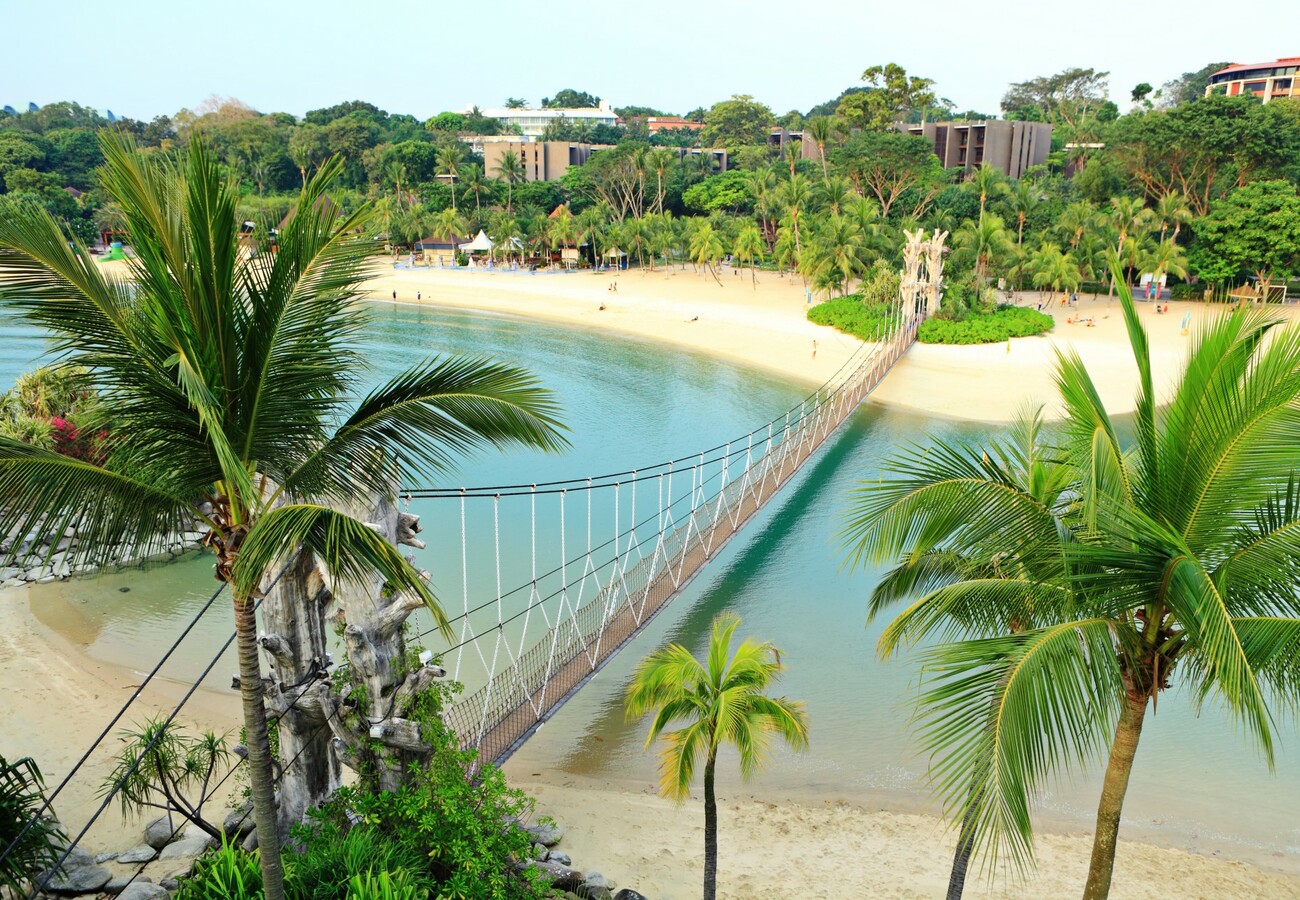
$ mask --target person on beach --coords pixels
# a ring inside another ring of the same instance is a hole
[[[812,342],[812,358],[815,359],[817,352],[817,342],[815,338]]]
[[[392,299],[395,301],[397,298],[397,292],[394,290],[392,293]]]
[[[417,302],[418,302],[422,299],[421,292],[417,290]]]

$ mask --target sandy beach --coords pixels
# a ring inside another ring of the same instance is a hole
[[[764,272],[754,289],[748,274],[724,269],[720,286],[712,277],[687,270],[560,275],[386,267],[368,284],[372,298],[434,304],[540,318],[678,345],[734,359],[811,385],[829,378],[859,346],[854,339],[807,322],[805,290],[799,281]],[[943,894],[954,840],[937,818],[831,804],[791,805],[744,794],[722,798],[720,897],[933,897]],[[979,347],[915,346],[875,394],[875,401],[932,414],[996,422],[1010,419],[1025,402],[1051,403],[1054,350],[1072,347],[1088,363],[1104,398],[1115,412],[1131,409],[1135,374],[1117,301],[1081,298],[1079,309],[1052,308],[1058,325],[1053,335]],[[34,617],[23,589],[0,593],[0,683],[4,683],[0,755],[37,757],[51,785],[56,784],[139,681],[139,673],[86,658],[73,634],[56,632]],[[678,808],[645,790],[583,782],[563,773],[514,772],[511,778],[538,798],[538,813],[555,816],[568,830],[562,846],[583,867],[597,870],[656,899],[699,896],[703,815],[697,798]],[[1293,857],[1260,866],[1128,842],[1121,847],[1113,897],[1300,897],[1300,865]],[[968,897],[1077,897],[1091,844],[1089,835],[1045,835],[1041,837],[1038,874],[1028,880],[971,886]],[[1188,340],[1179,326],[1188,312],[1194,322],[1208,311],[1202,304],[1171,304],[1168,316],[1141,307],[1163,386],[1177,370]],[[67,823],[78,827],[97,804],[95,794],[117,742],[111,739],[55,806]],[[234,694],[200,692],[185,717],[201,726],[236,727],[239,706]],[[92,849],[118,849],[131,843],[136,830],[111,813],[92,835]],[[168,709],[177,697],[172,685],[145,692],[140,711]],[[1066,323],[1080,316],[1093,318],[1095,326]]]

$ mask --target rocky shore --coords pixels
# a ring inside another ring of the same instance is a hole
[[[205,533],[197,530],[175,531],[157,542],[157,552],[144,555],[116,550],[105,553],[95,562],[77,562],[75,551],[80,540],[75,527],[69,527],[55,544],[36,544],[21,541],[15,549],[13,537],[0,538],[0,559],[13,559],[12,564],[0,566],[0,589],[19,587],[34,583],[46,583],[95,573],[99,571],[137,567],[148,563],[166,561],[201,547]]]

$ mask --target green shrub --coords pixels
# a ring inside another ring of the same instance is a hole
[[[1051,316],[1026,307],[1004,306],[991,313],[973,314],[960,321],[937,318],[928,319],[919,326],[917,337],[918,342],[932,344],[969,344],[996,343],[1012,338],[1044,333],[1052,328],[1054,323]]]
[[[1083,280],[1078,287],[1078,293],[1086,293],[1094,296],[1105,293],[1109,293],[1110,289],[1109,283],[1105,281],[1089,280]]]
[[[1170,289],[1171,300],[1192,300],[1199,301],[1204,300],[1205,296],[1206,288],[1205,284],[1184,284],[1173,285]]]
[[[891,334],[897,323],[896,307],[886,303],[866,304],[858,293],[831,299],[809,309],[807,318],[816,324],[829,325],[843,332],[863,340],[879,340]]]
[[[37,818],[36,814],[44,801],[44,788],[42,776],[35,762],[29,758],[22,758],[10,764],[0,755],[0,852],[17,841],[10,853],[0,860],[0,896],[4,895],[6,886],[17,896],[25,895],[24,887],[27,881],[56,862],[60,854],[52,840],[58,835],[57,823],[51,818]]]
[[[346,900],[427,900],[430,894],[428,889],[413,882],[408,872],[402,871],[394,872],[379,870],[356,875],[350,880]]]

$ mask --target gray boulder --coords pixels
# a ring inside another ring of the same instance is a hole
[[[115,875],[102,889],[104,893],[114,895],[119,894],[132,885],[141,883],[148,884],[152,883],[152,879],[146,875],[134,873]]]
[[[178,823],[174,823],[165,815],[152,820],[146,824],[144,836],[147,844],[155,849],[160,850],[168,844],[175,835],[175,830]]]
[[[648,900],[645,896],[638,892],[629,888],[625,888],[618,891],[614,896],[614,900]]]
[[[183,858],[190,858],[199,856],[213,844],[212,838],[206,834],[201,834],[196,836],[187,837],[169,844],[163,848],[159,855],[159,860],[167,860]]]
[[[558,863],[565,866],[571,866],[572,862],[571,857],[565,852],[551,849],[546,858],[549,861]]]
[[[564,829],[558,824],[543,822],[521,825],[522,829],[531,836],[535,843],[539,843],[549,848],[554,846],[560,842],[564,834]]]
[[[167,900],[169,896],[168,890],[161,885],[154,884],[137,881],[128,887],[118,895],[118,900]]]
[[[157,850],[148,844],[141,844],[123,852],[117,856],[117,861],[124,864],[130,864],[147,862],[153,859],[157,854]]]
[[[245,806],[231,810],[223,820],[222,831],[229,839],[241,839],[254,830],[255,824],[249,807]]]
[[[560,864],[548,861],[534,861],[527,862],[528,866],[538,869],[546,880],[554,888],[561,891],[574,891],[585,882],[585,877],[583,873]]]
[[[586,872],[584,884],[588,887],[593,888],[605,888],[613,890],[614,883],[598,872],[594,871]]]
[[[106,868],[94,865],[92,856],[76,847],[61,868],[47,884],[47,889],[55,893],[73,896],[97,892],[111,879],[112,873]]]

